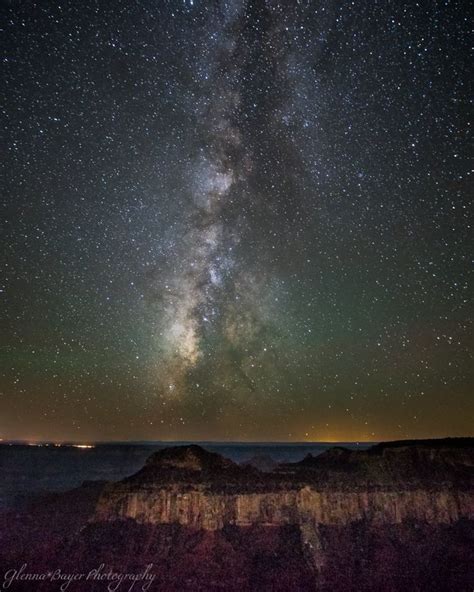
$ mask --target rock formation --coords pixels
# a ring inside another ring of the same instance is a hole
[[[280,465],[266,474],[250,466],[242,466],[195,445],[170,448],[153,453],[139,472],[120,481],[91,488],[91,483],[69,494],[62,494],[30,510],[29,516],[3,517],[11,532],[2,537],[5,550],[0,555],[0,564],[22,559],[43,566],[46,557],[55,557],[59,564],[90,565],[102,561],[120,567],[155,564],[159,591],[280,591],[346,592],[358,590],[374,592],[401,592],[405,590],[472,590],[474,583],[474,439],[457,439],[452,440],[388,443],[357,451],[336,447],[316,457],[309,455],[299,463]],[[41,525],[44,542],[30,549],[26,543]]]

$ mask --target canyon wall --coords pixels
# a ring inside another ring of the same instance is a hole
[[[103,563],[109,569],[134,572],[153,564],[154,590],[168,592],[402,592],[407,590],[465,592],[474,590],[474,439],[380,444],[362,452],[336,447],[315,457],[310,455],[298,463],[280,464],[268,472],[240,465],[196,445],[173,447],[154,452],[137,472],[117,482],[89,482],[71,492],[44,495],[23,508],[0,512],[0,571],[25,563],[36,571],[88,571]],[[75,592],[104,592],[103,583],[77,582]],[[57,592],[57,585],[47,581],[37,587],[38,592]],[[29,585],[19,583],[18,592],[29,592]]]
[[[130,518],[142,524],[168,524],[175,523],[192,528],[211,530],[222,529],[225,525],[246,526],[256,524],[279,526],[289,524],[300,525],[308,522],[331,525],[346,525],[353,521],[367,520],[375,524],[396,523],[413,520],[435,524],[450,524],[463,518],[474,519],[474,497],[472,492],[457,491],[449,488],[435,491],[422,490],[358,492],[318,491],[306,486],[298,490],[264,493],[232,494],[219,494],[206,491],[206,486],[198,486],[194,489],[185,491],[178,485],[166,488],[147,488],[135,490],[125,486],[106,487],[99,500],[93,521],[107,521]]]

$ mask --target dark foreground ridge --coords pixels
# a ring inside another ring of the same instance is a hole
[[[400,592],[408,590],[465,592],[474,588],[474,438],[389,442],[358,451],[337,446],[317,456],[309,455],[300,462],[280,464],[263,473],[253,466],[241,465],[196,445],[171,447],[151,453],[141,470],[118,482],[88,482],[69,492],[43,496],[23,508],[0,513],[0,570],[27,563],[31,570],[87,571],[104,563],[109,569],[137,572],[151,563],[156,577],[149,590],[203,592],[229,591]],[[102,582],[75,582],[73,591],[105,590]],[[35,591],[58,590],[51,582],[35,583]],[[31,584],[16,583],[10,590],[31,590]]]
[[[149,487],[168,484],[197,485],[210,491],[226,493],[248,493],[265,491],[298,490],[306,486],[324,490],[361,491],[384,488],[388,490],[402,490],[440,486],[448,480],[460,490],[469,490],[472,486],[472,468],[474,452],[474,438],[391,442],[376,445],[364,450],[353,450],[339,446],[331,448],[316,456],[309,454],[300,462],[275,465],[268,471],[261,471],[254,465],[247,463],[239,464],[196,445],[188,445],[172,447],[156,452],[149,457],[141,470],[117,484],[110,489]]]

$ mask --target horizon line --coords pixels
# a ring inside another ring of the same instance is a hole
[[[55,445],[59,446],[76,445],[92,445],[96,446],[105,445],[135,445],[180,444],[184,445],[188,444],[215,445],[242,445],[246,446],[269,445],[277,445],[298,446],[352,444],[371,445],[380,443],[422,441],[432,440],[455,439],[474,438],[474,436],[436,436],[438,437],[418,438],[405,438],[381,440],[328,440],[300,441],[256,440],[254,441],[238,440],[128,440],[54,440],[40,439],[36,440],[20,438],[21,439],[4,439],[0,438],[0,445]]]

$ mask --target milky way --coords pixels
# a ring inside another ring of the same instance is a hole
[[[11,1],[4,4],[3,130],[6,137],[3,270],[1,294],[4,317],[0,410],[0,437],[91,439],[198,439],[347,440],[467,434],[472,428],[472,362],[468,339],[472,313],[468,293],[470,250],[469,200],[468,35],[467,5],[456,1],[432,4],[270,0],[54,3]]]
[[[225,7],[223,14],[217,9],[213,15],[219,30],[213,50],[217,55],[217,62],[202,82],[207,91],[203,101],[197,101],[195,114],[198,131],[207,139],[195,160],[191,161],[188,173],[190,197],[182,232],[177,234],[178,248],[170,257],[171,269],[168,277],[160,279],[156,285],[160,298],[160,307],[165,315],[159,339],[165,343],[165,360],[158,373],[167,380],[169,391],[174,394],[176,387],[176,372],[179,379],[199,363],[203,355],[201,343],[205,338],[206,324],[215,324],[220,312],[220,294],[234,272],[234,261],[233,250],[239,239],[231,220],[224,221],[225,212],[232,201],[233,186],[243,175],[241,159],[237,156],[242,142],[238,128],[233,124],[240,99],[237,75],[230,66],[234,64],[236,48],[231,29],[237,26],[242,6]],[[171,368],[171,379],[167,377],[167,367]],[[180,390],[186,389],[186,384],[181,384]]]

